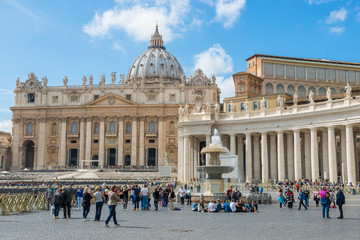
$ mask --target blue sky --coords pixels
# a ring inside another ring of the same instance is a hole
[[[72,1],[68,0],[0,0],[0,82],[0,130],[11,131],[11,113],[8,108],[14,104],[13,92],[17,76],[22,81],[26,80],[29,73],[34,72],[39,79],[46,76],[50,86],[62,85],[62,80],[66,74],[69,80],[69,85],[81,85],[82,76],[93,74],[95,83],[100,80],[100,75],[104,73],[109,83],[111,71],[127,75],[128,69],[137,56],[147,49],[151,35],[157,22],[164,39],[167,50],[177,57],[187,76],[193,74],[195,68],[201,67],[207,75],[214,73],[217,77],[218,84],[222,91],[222,98],[234,95],[231,74],[246,70],[245,59],[256,53],[296,57],[321,58],[337,60],[360,62],[360,0],[184,0],[180,1],[164,0],[95,0],[91,1],[83,0]]]

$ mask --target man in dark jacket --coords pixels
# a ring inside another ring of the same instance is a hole
[[[305,197],[305,193],[301,188],[300,191],[298,198],[299,202],[299,206],[298,210],[300,210],[302,205],[303,207],[304,205],[306,211],[307,209],[307,208],[305,204],[304,203]]]
[[[156,188],[153,193],[154,201],[155,211],[159,210],[158,209],[158,202],[160,201],[160,197],[159,188]]]
[[[343,219],[343,211],[342,207],[345,203],[345,197],[343,193],[339,188],[339,187],[334,188],[337,190],[336,199],[336,205],[340,206],[339,207],[340,215],[338,218],[339,219]]]
[[[70,189],[68,188],[67,188],[63,191],[62,195],[63,193],[63,204],[64,218],[68,218],[66,217],[68,216],[69,219],[71,216],[71,211],[70,207],[71,209],[72,194]],[[67,215],[66,214],[67,212]]]

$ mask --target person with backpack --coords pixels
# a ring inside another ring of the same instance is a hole
[[[290,190],[292,189],[288,189],[288,191],[286,193],[286,197],[287,207],[290,209],[294,208],[293,207],[293,203],[295,202],[294,197],[294,195],[292,191]]]
[[[154,203],[155,211],[158,211],[158,204],[160,200],[160,194],[159,190],[160,191],[159,187],[155,189],[153,193]]]
[[[280,208],[282,208],[282,206],[285,202],[285,198],[281,192],[278,198],[280,204]]]
[[[60,209],[63,203],[63,198],[62,194],[63,190],[60,186],[58,190],[55,194],[54,197],[54,219],[59,219],[59,217],[58,217]]]
[[[307,187],[306,189],[305,187],[304,194],[305,199],[304,199],[306,207],[309,207],[309,199],[310,193]]]
[[[65,189],[63,189],[63,194],[62,192],[63,198],[63,206],[64,218],[70,218],[71,216],[71,206],[72,196],[71,191],[67,188]]]
[[[337,190],[336,199],[336,205],[340,206],[339,207],[340,215],[338,218],[338,219],[342,219],[344,218],[343,215],[343,211],[342,207],[345,203],[345,196],[338,186],[335,189]]]
[[[174,210],[174,208],[173,203],[176,196],[175,195],[174,189],[172,187],[169,194],[169,210]]]
[[[87,216],[90,211],[91,201],[92,197],[90,193],[90,191],[88,187],[85,187],[83,195],[83,200],[82,204],[83,210],[83,221],[88,221]]]
[[[329,214],[330,202],[330,196],[329,192],[328,192],[326,187],[323,187],[322,191],[320,192],[320,196],[321,198],[320,203],[322,206],[322,215],[324,219],[325,217],[325,211],[326,213],[326,217],[329,218],[330,218]]]

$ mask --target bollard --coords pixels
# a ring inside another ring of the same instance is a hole
[[[204,200],[204,195],[202,194],[200,194],[200,201]]]
[[[180,203],[180,194],[178,192],[176,195],[176,203]]]

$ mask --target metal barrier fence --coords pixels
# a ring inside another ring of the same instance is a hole
[[[46,197],[45,193],[40,193],[36,194],[28,194],[30,193],[22,194],[3,194],[1,198],[1,202],[0,204],[1,210],[1,214],[4,215],[8,215],[12,213],[29,212],[33,211],[34,209],[41,210],[45,210],[46,206]]]

